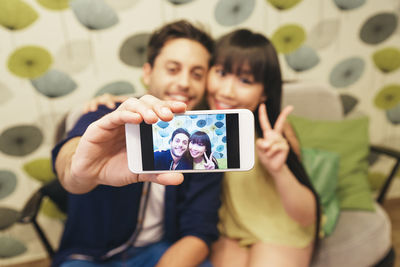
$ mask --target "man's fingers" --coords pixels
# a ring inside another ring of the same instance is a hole
[[[139,100],[135,98],[130,98],[128,99],[122,103],[116,111],[121,111],[125,110],[134,113],[138,113],[143,119],[147,124],[153,124],[157,122],[159,118],[156,114],[151,107],[150,107],[143,101]]]
[[[278,117],[276,122],[274,128],[277,132],[282,133],[283,131],[284,125],[288,115],[293,111],[294,107],[292,106],[288,106],[283,109]]]
[[[172,173],[150,174],[140,174],[138,180],[141,181],[148,181],[153,182],[164,185],[178,185],[182,183],[184,179],[183,174],[174,172]]]
[[[104,116],[93,124],[105,130],[111,130],[121,126],[127,123],[137,124],[141,123],[143,119],[141,115],[137,113],[132,112],[125,110],[116,110]]]
[[[170,121],[173,117],[173,113],[182,113],[186,111],[186,104],[182,102],[174,101],[163,101],[153,96],[149,95],[146,95],[142,97],[141,96],[140,100],[147,104],[149,108],[151,108],[157,115],[161,120],[166,121]]]
[[[176,101],[165,101],[169,106],[171,108],[172,112],[177,113],[182,113],[186,111],[187,106],[184,102]]]
[[[269,130],[271,130],[271,126],[267,115],[266,106],[265,104],[260,104],[259,109],[259,120],[260,126],[263,132],[265,132]]]

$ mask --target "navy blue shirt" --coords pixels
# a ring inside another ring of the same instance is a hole
[[[118,187],[99,185],[93,190],[85,194],[68,194],[68,208],[67,219],[59,248],[53,259],[52,266],[58,266],[72,254],[84,254],[98,260],[109,251],[125,243],[132,235],[135,230],[137,221],[141,194],[143,187],[143,183],[135,183],[126,186]],[[220,206],[220,194],[222,177],[222,173],[191,173],[185,175],[184,182],[177,186],[166,186],[165,196],[164,231],[164,240],[174,242],[185,236],[195,236],[203,240],[208,246],[218,238],[217,224],[218,220],[218,210]],[[60,148],[64,143],[76,136],[82,136],[89,124],[112,111],[104,106],[100,106],[98,111],[89,113],[82,116],[74,127],[68,134],[67,138],[56,146],[52,152],[53,167]]]
[[[170,170],[173,159],[170,150],[166,150],[164,151],[158,151],[154,153],[154,170]],[[179,161],[178,165],[176,166],[175,170],[182,170],[193,169],[193,163],[183,156]]]

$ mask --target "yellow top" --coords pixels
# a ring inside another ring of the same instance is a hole
[[[199,169],[199,170],[201,169],[205,169],[204,165],[205,163],[205,161],[203,157],[202,161],[198,162],[200,163],[195,163],[193,160],[193,168],[194,170]]]
[[[307,227],[302,227],[287,214],[275,186],[273,179],[263,167],[260,162],[256,159],[256,164],[252,170],[245,172],[227,172],[224,177],[223,184],[222,205],[219,211],[220,218],[219,229],[221,235],[234,239],[238,239],[241,246],[248,246],[260,241],[265,243],[283,245],[302,248],[307,246],[314,240],[315,225]]]

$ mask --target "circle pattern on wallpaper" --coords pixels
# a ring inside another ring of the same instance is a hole
[[[314,51],[314,49],[309,46],[305,45],[304,45],[300,47],[300,48],[293,52],[285,55],[285,59],[288,64],[294,71],[299,72],[305,71],[310,69],[316,66],[320,61],[318,54]]]
[[[119,22],[118,16],[114,10],[103,0],[75,0],[70,2],[70,6],[79,22],[83,25],[90,30],[99,30],[106,29],[113,26]]]
[[[338,19],[328,19],[321,21],[312,28],[312,29],[308,34],[307,40],[306,42],[307,44],[315,49],[323,49],[329,47],[337,38],[339,31],[339,27],[340,23]]]
[[[56,176],[52,169],[52,163],[50,159],[48,158],[40,158],[29,161],[22,166],[24,170],[29,176],[42,183],[46,183],[51,181],[52,180],[57,177]]]
[[[68,73],[77,73],[83,71],[90,63],[92,59],[92,52],[91,45],[89,40],[75,40],[64,44],[58,51],[55,57],[54,68],[61,71]]]
[[[150,33],[142,33],[136,34],[131,36],[123,42],[122,46],[121,46],[119,55],[122,62],[130,66],[137,67],[142,67],[147,61],[147,46],[150,39],[151,35]]]
[[[255,7],[255,0],[219,0],[215,9],[214,13],[216,21],[221,25],[226,26],[232,26],[237,25],[243,22],[250,17]]]
[[[78,87],[74,80],[67,74],[57,70],[49,70],[48,72],[38,78],[31,80],[31,82],[35,89],[40,93],[50,98],[55,98],[64,96],[69,94],[74,91]]]
[[[0,258],[9,258],[17,256],[24,253],[27,249],[25,245],[19,241],[15,239],[10,236],[0,236]]]
[[[389,47],[377,51],[374,53],[372,57],[376,67],[381,71],[384,73],[388,73],[392,72],[396,70],[400,67],[400,50],[397,48],[393,47]]]
[[[365,63],[363,59],[358,57],[347,58],[347,59],[343,60],[334,67],[330,74],[330,84],[337,88],[347,87],[359,80],[363,73],[365,68]]]
[[[20,214],[16,210],[4,207],[0,207],[0,230],[4,230],[8,228],[14,224],[19,218]]]
[[[141,0],[105,0],[105,1],[109,6],[115,10],[120,11],[124,11],[131,8],[139,2]]]
[[[39,128],[35,126],[29,125],[21,125],[17,126],[11,127],[2,132],[0,136],[0,151],[8,155],[15,156],[24,156],[29,154],[36,150],[42,143],[43,139],[43,135]]]
[[[191,2],[194,0],[168,0],[168,2],[172,3],[170,4],[179,5],[186,4]]]
[[[291,8],[298,4],[298,3],[302,1],[303,0],[267,0],[270,4],[279,10],[286,10]]]
[[[106,93],[108,93],[114,95],[120,95],[131,94],[135,93],[135,89],[133,85],[129,82],[125,81],[117,81],[108,84],[99,89],[94,96],[94,97],[102,95]]]
[[[400,85],[398,84],[391,84],[382,88],[375,97],[374,102],[375,106],[381,109],[388,110],[393,108],[397,106],[400,102]]]
[[[334,0],[334,2],[339,9],[344,10],[351,10],[360,7],[365,4],[366,0]]]
[[[12,172],[7,170],[0,170],[0,199],[1,199],[5,198],[10,195],[15,191],[17,184],[17,179],[16,175]]]
[[[52,57],[50,53],[45,49],[41,47],[37,46],[25,46],[15,50],[10,56],[8,60],[8,67],[11,72],[16,75],[23,78],[28,78],[32,79],[40,76],[44,74],[49,68],[52,63]]]
[[[393,13],[379,13],[367,19],[367,20],[363,25],[360,31],[360,39],[364,42],[368,44],[378,44],[384,41],[390,37],[395,31],[397,27],[398,17]]]
[[[13,95],[10,89],[4,84],[0,82],[0,105],[5,103],[9,101],[13,96]]]
[[[38,13],[29,5],[23,1],[19,0],[2,0],[0,3],[0,25],[1,25],[10,30],[20,30],[26,28],[36,21],[38,17]]]
[[[69,8],[69,0],[56,0],[58,1],[50,0],[37,0],[38,3],[44,7],[49,9],[52,10],[63,10]]]
[[[358,99],[351,95],[347,94],[340,94],[340,96],[343,107],[344,114],[346,115],[352,111],[358,103],[359,102]]]
[[[279,53],[283,53],[285,54],[290,53],[298,49],[302,45],[306,38],[306,34],[304,30],[300,25],[292,24],[289,24],[282,26],[276,30],[272,36],[271,40],[274,45],[276,49]]]
[[[386,116],[389,121],[393,124],[400,124],[400,103],[392,109],[386,110]]]

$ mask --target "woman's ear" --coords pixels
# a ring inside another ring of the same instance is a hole
[[[150,63],[145,63],[142,68],[143,70],[143,74],[142,79],[145,86],[148,87],[150,83],[150,79],[152,71],[152,65],[151,67]]]

